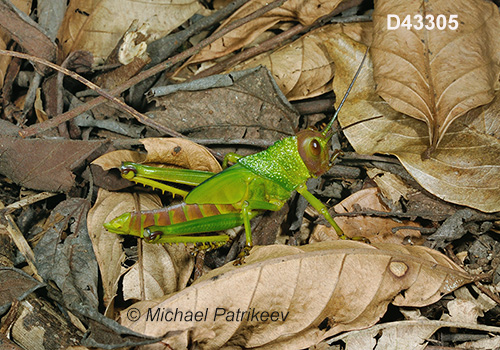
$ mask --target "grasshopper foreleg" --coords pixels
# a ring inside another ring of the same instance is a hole
[[[333,219],[329,213],[325,205],[311,193],[307,189],[306,185],[302,184],[297,188],[297,192],[301,194],[319,213],[323,215],[326,220],[330,223],[335,230],[338,235],[340,239],[349,239],[345,235],[342,230]]]

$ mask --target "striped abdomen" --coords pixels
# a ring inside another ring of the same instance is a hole
[[[138,212],[131,212],[129,231],[137,233],[142,232],[146,228],[152,226],[166,226],[218,215],[232,213],[240,213],[233,205],[227,204],[187,204],[183,202],[178,204],[163,208]]]

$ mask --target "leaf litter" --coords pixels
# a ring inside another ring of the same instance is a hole
[[[106,107],[85,116],[92,122],[77,121],[59,129],[59,134],[82,140],[52,139],[56,131],[31,140],[19,139],[11,121],[30,125],[34,119],[23,119],[13,105],[4,105],[0,162],[1,197],[16,184],[36,189],[64,191],[71,199],[47,199],[38,204],[53,212],[47,221],[32,243],[45,286],[10,273],[24,284],[12,298],[24,299],[33,289],[35,299],[57,301],[74,321],[65,328],[76,329],[82,345],[109,348],[143,345],[161,340],[179,349],[197,344],[199,348],[241,347],[296,348],[325,345],[324,339],[343,331],[347,348],[400,346],[417,349],[442,326],[498,333],[496,328],[475,323],[496,312],[457,291],[454,297],[440,298],[473,278],[441,253],[418,245],[424,241],[451,252],[448,243],[474,274],[484,272],[494,276],[489,295],[497,295],[500,248],[495,237],[500,223],[494,212],[498,210],[498,129],[496,85],[498,63],[495,7],[482,1],[473,1],[453,44],[446,33],[428,32],[430,40],[398,54],[426,63],[423,54],[433,58],[429,78],[446,104],[433,104],[430,90],[422,94],[425,106],[405,93],[396,94],[404,103],[391,101],[391,78],[401,82],[401,91],[415,83],[401,60],[386,58],[396,42],[416,39],[406,32],[388,33],[378,29],[387,11],[399,11],[401,3],[375,2],[374,22],[325,25],[274,51],[243,63],[238,67],[251,67],[259,63],[269,66],[232,79],[228,86],[209,85],[198,91],[178,91],[168,96],[155,97],[157,109],[132,99],[163,125],[207,142],[225,143],[223,138],[274,141],[307,126],[305,122],[327,120],[322,116],[300,116],[287,101],[322,96],[332,90],[342,97],[366,48],[362,44],[371,44],[378,91],[390,105],[408,115],[397,113],[375,94],[371,64],[367,61],[339,118],[349,142],[359,154],[395,154],[419,185],[408,176],[397,178],[372,167],[390,168],[368,157],[357,156],[356,172],[333,183],[331,175],[315,182],[319,188],[336,186],[335,191],[318,190],[317,195],[331,207],[339,198],[349,197],[336,206],[350,211],[336,214],[345,231],[356,237],[370,234],[371,245],[349,241],[324,242],[293,247],[279,244],[255,248],[241,268],[228,264],[209,272],[209,267],[221,266],[221,256],[237,256],[238,244],[196,256],[196,268],[205,274],[192,273],[195,260],[184,246],[156,246],[106,232],[101,224],[124,212],[159,207],[171,202],[168,197],[118,181],[116,170],[124,160],[220,172],[220,165],[208,149],[181,139],[145,138],[141,145],[109,130],[128,135],[158,136],[162,132],[134,124],[117,108]],[[135,75],[149,60],[149,51],[135,51],[175,28],[202,7],[190,0],[161,6],[169,12],[158,33],[150,28],[157,18],[148,15],[150,8],[141,4],[127,14],[135,19],[150,18],[147,25],[103,22],[103,13],[124,12],[112,1],[103,1],[94,7],[70,6],[59,34],[60,52],[67,53],[78,47],[89,50],[100,62],[113,63],[121,41],[133,55],[131,63],[105,73],[92,72],[101,86],[114,86]],[[290,1],[212,44],[190,62],[226,56],[256,40],[265,40],[291,28],[293,20],[307,26],[336,7],[337,3]],[[292,200],[283,211],[264,216],[260,221],[261,241],[293,244],[306,241],[313,229],[316,241],[325,240],[317,214],[307,208],[299,231],[290,236],[289,223],[297,208]],[[452,319],[467,318],[470,322],[424,320],[384,323],[370,328],[384,316],[390,319],[395,306],[422,308],[430,304],[445,308]],[[481,80],[465,79],[465,84],[449,83],[482,59],[492,67]],[[37,91],[36,114],[50,117],[55,88]],[[179,322],[145,322],[150,306],[157,316],[179,309],[186,316]],[[250,1],[220,27],[264,5],[262,1]],[[9,103],[15,74],[24,66],[11,65],[3,98]],[[220,313],[217,320],[187,320],[188,312]],[[476,89],[482,98],[453,109],[453,97],[469,98]],[[436,0],[427,12],[445,7],[460,14],[464,5],[452,5]],[[87,165],[111,145],[121,149],[97,159],[88,171]],[[486,24],[467,37],[474,16]],[[21,33],[42,32],[27,22],[21,25]],[[136,307],[143,316],[133,323],[128,313]],[[439,71],[450,69],[446,79],[438,79]],[[157,84],[177,82],[166,75]],[[369,327],[364,336],[352,330]],[[101,284],[96,284],[96,265],[99,269]],[[406,5],[400,16],[415,10]],[[89,200],[96,203],[87,216]],[[462,204],[491,214],[465,209]],[[5,209],[0,217],[11,214],[13,209]],[[479,43],[473,35],[489,38]],[[352,166],[352,158],[341,161]],[[493,345],[496,337],[484,340]],[[195,19],[185,26],[197,26]],[[96,195],[92,185],[101,187]],[[440,201],[426,191],[451,203]],[[192,76],[184,70],[181,77]],[[65,89],[78,90],[65,84]]]
[[[298,21],[304,24],[311,24],[320,17],[329,13],[337,7],[341,0],[330,1],[326,2],[313,0],[305,2],[300,0],[287,1],[277,9],[272,10],[262,17],[250,22],[225,36],[211,45],[187,62],[188,64],[210,60],[226,55],[238,49],[251,42],[266,30],[283,21]],[[262,6],[265,1],[258,0],[249,2],[238,10],[227,20],[223,22],[219,30],[232,21],[244,17]]]
[[[380,319],[391,300],[395,305],[422,306],[437,301],[441,296],[470,281],[469,275],[440,253],[423,247],[406,247],[388,244],[370,246],[360,242],[327,242],[301,247],[271,246],[255,248],[244,267],[237,268],[229,264],[206,275],[190,287],[163,301],[144,301],[131,306],[140,310],[142,317],[134,322],[128,321],[125,316],[127,310],[123,311],[122,322],[134,330],[155,336],[166,333],[164,327],[184,330],[183,334],[164,341],[174,348],[193,341],[207,349],[230,345],[234,346],[270,348],[307,347],[327,337],[343,331],[367,327]],[[152,328],[146,317],[162,316],[162,310],[189,310],[212,313],[198,322],[187,314],[181,320],[165,323],[160,320]],[[259,322],[259,317],[272,317],[265,314],[255,316],[259,310],[266,310],[276,318],[276,323]],[[330,319],[328,330],[317,329],[326,319]]]
[[[185,133],[194,138],[216,138],[220,135],[230,135],[234,138],[244,138],[274,140],[294,134],[298,124],[299,115],[285,98],[268,71],[263,67],[239,73],[230,79],[235,81],[228,87],[217,87],[195,91],[178,91],[168,95],[151,98],[159,108],[151,114],[160,124],[164,124],[181,133]]]
[[[284,46],[278,50],[262,54],[252,59],[246,61],[234,67],[233,71],[262,65],[268,68],[281,90],[290,101],[309,98],[321,95],[332,90],[331,81],[335,72],[334,60],[330,57],[329,52],[332,48],[329,42],[330,35],[336,33],[344,33],[357,40],[361,40],[360,33],[370,31],[372,27],[371,23],[362,22],[349,25],[337,24],[325,25],[304,35],[289,45]]]

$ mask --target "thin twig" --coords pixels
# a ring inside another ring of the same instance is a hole
[[[422,234],[431,234],[435,232],[436,230],[436,228],[429,228],[414,226],[400,226],[396,227],[393,227],[391,230],[392,233],[397,233],[397,231],[402,230],[414,230],[418,231]]]
[[[259,139],[222,139],[224,138],[214,139],[188,138],[189,140],[202,145],[228,145],[247,146],[263,148],[268,148],[276,142],[274,141]]]
[[[217,40],[231,31],[273,9],[282,5],[287,0],[276,0],[261,8],[249,15],[236,21],[232,22],[226,27],[200,42],[196,45],[147,70],[142,72],[128,80],[124,83],[106,92],[108,96],[116,96],[138,83],[171,67],[175,64],[188,58],[198,53],[205,47]],[[71,110],[42,123],[33,125],[20,131],[20,136],[25,137],[33,136],[38,133],[52,128],[75,117],[80,114],[106,101],[106,97],[100,96]]]
[[[369,161],[376,161],[383,162],[387,163],[400,164],[399,160],[396,158],[387,156],[371,155],[366,155],[360,154],[353,152],[343,152],[342,156],[342,160]]]
[[[292,103],[293,106],[301,116],[302,115],[321,113],[327,113],[334,112],[334,99],[332,98],[330,99],[320,99],[309,101],[301,101]]]

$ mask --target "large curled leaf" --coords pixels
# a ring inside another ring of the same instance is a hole
[[[137,202],[142,210],[158,209],[162,206],[158,196],[146,193],[135,194],[110,192],[100,189],[98,194],[98,198],[88,217],[88,224],[97,258],[102,275],[105,305],[108,306],[117,293],[121,293],[124,300],[135,300],[155,298],[174,292],[185,286],[191,274],[193,261],[192,257],[183,246],[166,246],[151,244],[140,245],[142,260],[135,263],[130,269],[125,269],[123,265],[125,258],[124,249],[122,245],[123,237],[106,231],[103,224],[126,212],[134,211]],[[122,291],[117,291],[119,278],[123,278],[121,285]]]
[[[498,97],[488,105],[473,110],[456,120],[450,127],[442,139],[439,148],[426,159],[422,159],[422,155],[428,147],[428,129],[424,122],[405,116],[394,110],[375,93],[375,83],[372,77],[372,66],[369,56],[356,82],[339,115],[339,120],[349,141],[357,152],[363,154],[386,153],[395,155],[412,176],[427,190],[443,200],[471,207],[488,212],[500,211],[500,123],[497,116],[500,102]],[[337,53],[332,52],[337,68],[334,86],[336,94],[342,96],[351,82],[366,50],[365,46],[354,42],[345,36],[339,35],[331,37],[339,41]]]
[[[443,295],[470,281],[469,275],[439,252],[423,247],[382,244],[373,246],[351,241],[338,241],[307,245],[299,248],[279,245],[254,248],[243,267],[238,267],[228,264],[209,273],[190,287],[165,300],[139,302],[122,313],[122,323],[133,330],[151,335],[164,335],[169,329],[183,332],[177,336],[164,339],[164,343],[176,349],[183,349],[188,344],[197,344],[200,349],[226,349],[238,347],[247,348],[275,349],[306,348],[327,337],[343,331],[367,327],[377,322],[384,313],[389,302],[403,306],[422,306],[435,302]],[[134,311],[136,317],[132,318],[130,309]]]
[[[375,80],[377,84],[377,91],[394,109],[427,123],[431,145],[434,149],[443,141],[443,137],[453,121],[471,109],[491,102],[499,86],[500,62],[500,16],[498,7],[492,2],[481,0],[469,0],[451,1],[445,0],[419,1],[404,1],[380,0],[375,3],[374,20],[374,40],[372,48]],[[396,15],[402,21],[409,15],[414,26],[411,31],[401,25],[397,30],[387,28],[388,15]],[[457,29],[453,30],[448,27],[427,29],[431,18],[436,26],[444,21],[438,22],[438,16],[444,16],[448,25],[455,26],[450,15],[455,15]],[[415,14],[427,18],[422,29],[415,29],[418,24]]]
[[[127,193],[111,193],[104,190],[100,189],[98,193],[98,197],[94,207],[90,210],[87,220],[89,231],[96,257],[101,273],[104,292],[104,302],[107,307],[110,304],[117,292],[119,278],[125,273],[125,269],[123,265],[126,258],[124,250],[122,245],[123,237],[107,232],[102,224],[128,211],[129,212],[135,210],[133,194]],[[141,204],[145,209],[157,209],[161,204],[157,196],[145,194],[137,195]]]

